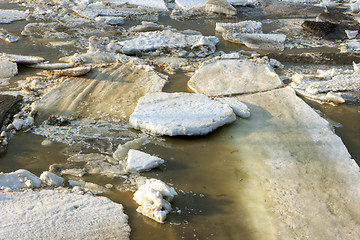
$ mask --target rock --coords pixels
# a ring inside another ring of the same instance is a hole
[[[236,43],[240,43],[245,45],[250,48],[263,50],[276,51],[283,51],[285,46],[284,46],[286,38],[286,35],[282,34],[274,34],[248,33],[225,33],[222,35],[225,40]]]
[[[9,43],[17,42],[19,39],[20,41],[20,37],[15,36],[11,35],[8,31],[2,28],[0,28],[0,39],[5,41]]]
[[[122,25],[126,22],[125,21],[123,17],[104,16],[99,16],[95,18],[95,21],[100,22],[111,25]]]
[[[146,153],[136,150],[130,149],[128,152],[127,162],[126,171],[131,173],[138,172],[148,171],[158,166],[159,165],[164,163],[164,160],[157,157],[152,156]]]
[[[119,161],[123,161],[126,157],[127,156],[130,149],[138,149],[142,146],[148,143],[149,143],[149,138],[145,136],[145,137],[138,138],[131,141],[126,142],[125,144],[119,145],[118,146],[116,150],[113,154],[113,158]]]
[[[237,11],[236,10],[231,4],[229,4],[227,0],[210,0],[204,5],[205,11],[206,11],[210,13],[223,14],[231,16],[235,16]]]
[[[0,200],[1,205],[0,212],[2,221],[7,224],[2,226],[0,233],[10,239],[48,239],[53,238],[76,239],[92,239],[96,236],[100,235],[105,239],[114,239],[125,240],[129,239],[130,232],[130,228],[127,222],[128,218],[123,211],[123,206],[112,201],[104,197],[95,197],[88,194],[82,195],[74,193],[60,193],[56,191],[45,190],[40,192],[28,191],[20,193],[0,193]]]
[[[39,63],[35,64],[30,64],[26,66],[28,67],[42,69],[50,70],[55,69],[73,68],[76,65],[73,63]]]
[[[25,56],[21,55],[13,54],[0,53],[0,60],[9,60],[17,63],[28,64],[34,64],[39,63],[45,61],[45,59],[41,57],[33,56]]]
[[[138,212],[150,218],[151,218],[160,223],[164,223],[167,215],[171,210],[171,206],[170,202],[177,194],[175,190],[171,187],[169,187],[163,182],[159,180],[155,179],[146,180],[145,184],[141,185],[138,190],[134,194],[134,200],[140,205],[137,209]]]
[[[250,116],[250,110],[245,104],[238,100],[233,98],[215,98],[215,100],[221,102],[221,103],[229,105],[233,110],[236,115],[243,118],[249,118]]]
[[[20,108],[18,104],[22,99],[22,97],[20,96],[16,96],[4,95],[0,95],[0,128],[4,123],[4,121],[7,115],[9,114],[13,115],[18,112],[19,112]]]
[[[58,77],[63,76],[72,77],[76,77],[84,75],[90,72],[91,68],[92,67],[73,67],[75,68],[70,68],[59,70],[45,71],[37,74],[41,75]]]
[[[235,119],[235,115],[232,109],[228,106],[212,100],[201,94],[181,93],[150,93],[139,99],[137,107],[131,115],[129,122],[136,129],[140,129],[143,131],[155,134],[172,136],[181,135],[204,135],[225,124],[233,122]]]
[[[29,171],[22,169],[17,170],[17,171],[9,173],[0,173],[0,190],[12,191],[16,191],[25,188],[39,188],[41,185],[41,180],[36,176]]]
[[[108,68],[94,69],[87,75],[87,79],[83,78],[71,78],[65,81],[60,85],[49,92],[36,104],[39,111],[39,115],[46,117],[55,113],[61,113],[62,116],[76,116],[80,113],[82,117],[101,118],[105,116],[123,118],[128,118],[136,105],[137,99],[149,92],[154,92],[161,91],[167,80],[166,78],[154,71],[152,67],[145,65],[137,65],[130,61],[124,64],[116,64]],[[70,92],[73,94],[68,94]]]
[[[248,21],[244,21],[233,23],[216,23],[216,26],[215,31],[225,33],[225,32],[230,33],[262,33],[262,23],[260,22],[255,21],[251,20],[246,20]]]
[[[57,175],[53,173],[46,171],[45,171],[40,175],[40,179],[45,183],[51,186],[55,186],[55,187],[63,185],[65,180]]]
[[[48,125],[55,126],[66,126],[71,124],[71,122],[67,119],[63,117],[56,115],[52,115],[46,120],[46,124]]]
[[[171,49],[175,50],[188,48],[195,52],[195,54],[202,56],[201,54],[205,56],[214,53],[216,49],[215,45],[219,42],[218,38],[213,36],[207,37],[200,35],[188,35],[168,30],[165,30],[160,32],[149,32],[141,33],[139,37],[135,38],[136,39],[122,41],[117,43],[122,51],[126,54],[134,54],[158,50],[166,50]]]
[[[24,20],[27,17],[28,13],[24,11],[16,10],[4,9],[0,9],[0,24],[5,23],[9,23],[20,20]]]
[[[308,21],[304,21],[302,25],[303,29],[316,35],[320,37],[324,37],[329,34],[335,32],[336,28],[336,24],[328,22],[322,22]]]
[[[208,62],[204,62],[190,79],[188,83],[189,88],[198,93],[204,94],[208,96],[215,96],[250,93],[271,90],[280,87],[282,83],[279,77],[268,64],[262,64],[254,63],[248,60],[220,60],[222,61]]]
[[[1,57],[0,59],[0,78],[9,78],[14,76],[18,74],[18,71],[17,64],[9,60],[1,60]]]

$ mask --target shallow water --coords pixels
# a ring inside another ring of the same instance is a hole
[[[239,159],[238,148],[232,141],[234,137],[232,133],[237,132],[244,122],[249,120],[238,119],[235,123],[226,126],[204,137],[189,137],[159,138],[166,141],[153,141],[140,149],[145,152],[158,156],[166,161],[164,166],[141,175],[148,177],[154,177],[173,185],[179,194],[171,204],[177,210],[181,210],[181,214],[175,213],[170,213],[166,224],[159,224],[135,212],[137,205],[132,199],[134,193],[115,190],[115,187],[121,185],[123,180],[93,175],[83,177],[85,181],[93,182],[103,186],[108,183],[114,184],[112,192],[102,194],[117,202],[123,204],[132,230],[131,239],[221,239],[255,239],[248,222],[243,217],[248,209],[239,200],[239,195],[242,191],[242,184],[248,181],[249,176],[242,168],[246,159]],[[66,148],[66,144],[54,143],[45,146],[41,145],[45,138],[27,132],[15,135],[11,140],[7,151],[0,156],[0,171],[8,172],[23,168],[39,175],[52,164],[66,162],[67,157],[62,152]],[[360,164],[360,105],[345,105],[337,106],[323,105],[308,101],[309,105],[322,112],[332,121],[341,125],[336,128],[336,132],[342,139],[354,159]],[[2,52],[41,56],[51,61],[55,61],[64,54],[53,48],[44,46],[40,44],[35,44],[28,39],[23,39],[17,43],[7,44],[0,41],[0,48]],[[160,19],[160,24],[169,25],[181,30],[190,29],[201,31],[204,35],[215,35],[214,26],[216,22],[199,20],[184,22],[178,22],[165,17]],[[164,91],[169,92],[189,91],[186,84],[189,77],[179,70],[175,75],[169,75],[169,83],[165,86]],[[5,90],[16,86],[16,81],[35,74],[38,70],[23,67],[19,69],[19,75],[11,79],[11,84],[0,90]],[[239,45],[221,41],[217,49],[227,52],[233,51],[250,50],[245,47]],[[4,25],[10,32],[19,34],[26,23],[24,20],[10,24]],[[134,22],[124,26],[126,27],[138,24]],[[5,8],[1,3],[0,8]]]

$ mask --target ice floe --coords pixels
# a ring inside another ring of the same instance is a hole
[[[40,179],[45,183],[51,186],[61,186],[63,185],[65,181],[64,178],[61,177],[56,175],[56,174],[46,171],[40,175]]]
[[[71,68],[75,66],[75,64],[73,63],[38,63],[36,64],[29,64],[26,66],[33,68],[43,69],[50,70],[58,69]]]
[[[216,30],[217,32],[221,32],[223,33],[227,32],[227,33],[231,32],[238,33],[262,33],[262,23],[260,22],[255,21],[251,20],[246,20],[248,21],[244,21],[233,23],[216,23],[215,31]]]
[[[247,106],[247,105],[236,99],[232,98],[215,98],[215,100],[221,102],[221,103],[229,105],[233,110],[236,115],[243,118],[249,118],[250,116],[250,110]]]
[[[53,238],[76,239],[93,239],[95,235],[107,239],[114,239],[125,240],[129,239],[130,232],[130,228],[127,221],[128,217],[124,214],[122,205],[115,203],[104,197],[95,197],[88,194],[82,195],[74,193],[62,193],[55,191],[46,190],[41,192],[29,191],[18,193],[0,193],[0,202],[1,206],[0,211],[2,222],[6,223],[6,226],[3,225],[0,231],[1,236],[5,236],[10,239],[48,239]]]
[[[20,37],[15,36],[11,35],[8,31],[2,28],[0,28],[0,39],[5,41],[9,43],[17,42],[19,39],[20,41]]]
[[[0,53],[0,60],[6,59],[17,63],[28,64],[34,64],[39,63],[45,61],[45,59],[41,57],[35,56],[28,56],[13,54]]]
[[[139,99],[137,107],[131,115],[129,121],[132,126],[137,129],[154,134],[174,136],[177,135],[205,135],[219,127],[228,123],[234,122],[236,118],[233,111],[229,106],[210,99],[202,94],[180,93],[150,93]]]
[[[245,45],[250,48],[256,49],[278,51],[283,51],[285,47],[285,45],[286,35],[282,34],[274,34],[248,33],[225,33],[222,35],[225,40],[236,43],[240,43]]]
[[[49,92],[36,104],[40,114],[49,115],[53,113],[59,113],[72,116],[80,114],[84,117],[102,118],[106,115],[121,118],[127,118],[131,113],[136,105],[137,99],[149,92],[154,92],[161,91],[166,82],[166,78],[154,71],[152,67],[145,65],[137,65],[132,62],[128,62],[124,64],[117,64],[100,69],[94,69],[87,74],[87,78],[71,78],[65,81],[60,85]]]
[[[19,170],[9,173],[0,173],[0,189],[4,191],[15,191],[26,188],[38,188],[41,186],[41,182],[40,178],[28,171],[23,169],[19,169]]]
[[[164,163],[164,160],[154,156],[152,156],[148,154],[138,150],[130,149],[128,152],[126,171],[129,172],[138,172],[147,171],[158,166],[159,165]]]
[[[148,1],[150,0],[145,1],[141,0],[109,0],[108,2],[119,4],[117,3],[125,3],[142,6],[146,7],[155,8],[163,10],[168,10],[168,9],[165,3],[167,1],[161,0],[154,0]]]
[[[204,7],[206,11],[210,13],[223,14],[231,16],[237,15],[235,14],[237,13],[236,8],[235,8],[226,0],[208,0]]]
[[[204,62],[191,78],[188,83],[188,86],[197,93],[201,93],[209,96],[213,96],[237,94],[250,93],[274,89],[280,87],[282,83],[279,77],[268,64],[262,64],[254,63],[249,60],[223,60],[219,61],[214,61]]]
[[[138,149],[142,146],[150,142],[150,141],[149,137],[145,136],[143,137],[137,138],[133,140],[129,141],[124,144],[119,144],[116,150],[113,154],[113,158],[120,161],[126,160],[125,159],[130,149]]]
[[[199,0],[195,1],[191,0],[175,0],[176,5],[181,8],[185,10],[188,10],[198,8],[205,6],[205,4],[209,1],[207,0]]]
[[[241,159],[246,158],[248,164],[239,164],[251,177],[242,187],[243,191],[239,191],[240,204],[245,204],[243,216],[253,225],[251,229],[255,232],[254,238],[278,239],[280,234],[282,240],[292,236],[315,239],[320,238],[342,238],[351,239],[360,237],[358,226],[360,213],[357,202],[360,196],[359,185],[354,183],[360,182],[359,167],[351,157],[340,137],[335,134],[326,120],[322,118],[309,106],[296,96],[293,90],[286,88],[260,93],[236,97],[251,106],[252,114],[250,121],[241,121],[237,127],[229,130],[229,134],[239,134],[237,138],[230,141],[234,144],[241,147],[239,152],[235,153]]]
[[[1,60],[1,57],[0,59],[0,78],[9,78],[14,76],[18,74],[18,71],[17,64],[9,60]]]
[[[171,31],[169,30],[163,30],[165,31],[149,32],[141,33],[140,36],[134,39],[122,41],[116,43],[125,54],[133,54],[158,50],[170,49],[174,49],[172,52],[176,54],[175,50],[185,50],[185,53],[179,52],[181,53],[177,53],[181,55],[187,55],[188,54],[187,50],[191,52],[195,53],[195,56],[206,56],[215,52],[216,48],[215,46],[219,41],[217,37],[211,36],[208,37],[200,35],[189,35]]]
[[[148,217],[153,219],[158,222],[163,223],[166,219],[167,214],[172,210],[170,202],[177,194],[173,188],[168,186],[163,182],[159,180],[155,179],[147,179],[145,184],[141,185],[138,190],[134,194],[134,200],[140,205],[137,209],[138,212]]]
[[[90,72],[91,68],[92,67],[73,67],[75,68],[70,68],[58,70],[50,70],[38,73],[39,75],[50,76],[58,77],[62,76],[71,77],[76,77],[84,75]]]
[[[24,20],[28,15],[29,14],[25,11],[16,10],[4,9],[0,9],[0,23],[9,23],[20,20]]]

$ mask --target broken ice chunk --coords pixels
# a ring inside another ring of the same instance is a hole
[[[245,104],[238,100],[234,98],[216,98],[214,99],[224,104],[226,104],[230,106],[233,110],[236,115],[243,118],[249,118],[250,116],[250,110]]]
[[[56,174],[46,171],[45,171],[40,175],[40,179],[47,184],[53,186],[62,186],[64,182],[64,178],[61,177],[56,175]]]
[[[156,167],[161,164],[164,163],[164,160],[159,158],[137,150],[130,149],[128,153],[127,164],[126,171],[129,172],[136,172],[147,171],[151,169]]]
[[[26,170],[22,169],[17,170],[17,171],[9,173],[0,173],[0,189],[5,189],[9,188],[10,190],[15,191],[24,188],[39,188],[41,185],[41,180],[36,176],[30,172]]]

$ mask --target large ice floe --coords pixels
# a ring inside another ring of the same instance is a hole
[[[176,50],[180,51],[176,54],[183,56],[188,55],[190,52],[194,54],[193,56],[203,57],[208,55],[214,53],[216,49],[216,45],[219,41],[217,37],[211,36],[208,37],[200,35],[189,35],[169,30],[163,30],[165,31],[148,32],[142,33],[139,37],[129,40],[121,41],[116,43],[122,51],[126,54],[135,54],[143,52],[155,51],[156,50],[173,49],[173,54],[175,49]]]
[[[179,135],[205,135],[219,127],[231,122],[235,121],[236,118],[234,113],[230,106],[210,99],[204,95],[200,94],[182,93],[150,93],[139,99],[137,107],[131,115],[129,120],[131,125],[136,129],[155,134],[172,136]]]
[[[0,238],[6,237],[8,239],[92,239],[100,237],[104,239],[129,239],[130,232],[130,228],[127,222],[128,217],[124,214],[122,205],[115,203],[108,199],[103,197],[95,197],[88,194],[82,195],[74,193],[62,193],[55,191],[46,190],[39,192],[29,190],[24,192],[6,193],[0,193],[0,211],[2,227],[0,229]]]
[[[167,214],[172,210],[170,203],[177,194],[174,188],[168,186],[163,182],[159,180],[155,179],[147,179],[145,183],[139,187],[139,188],[135,193],[133,198],[139,206],[137,209],[138,212],[148,217],[153,219],[158,222],[163,223],[166,219]]]
[[[136,101],[142,96],[149,92],[156,92],[161,91],[166,82],[166,78],[154,71],[153,68],[147,65],[137,65],[131,62],[116,64],[107,68],[94,69],[88,74],[86,78],[72,78],[68,79],[45,95],[37,104],[40,114],[49,115],[53,113],[60,113],[64,115],[75,115],[79,114],[83,117],[92,117],[97,118],[109,116],[115,117],[126,118],[130,115],[136,105]]]
[[[1,190],[8,191],[16,191],[21,189],[32,188],[38,188],[41,186],[41,182],[40,178],[28,171],[23,169],[21,169],[14,172],[8,173],[0,173],[0,186]]]
[[[201,93],[210,96],[229,95],[236,94],[251,93],[270,90],[280,87],[282,83],[279,77],[268,64],[261,64],[252,62],[249,60],[222,60],[218,61],[212,61],[204,62],[191,78],[188,83],[188,86],[197,93]]]
[[[16,10],[4,9],[0,9],[0,23],[9,23],[20,20],[24,20],[28,15],[28,13],[24,11]]]

